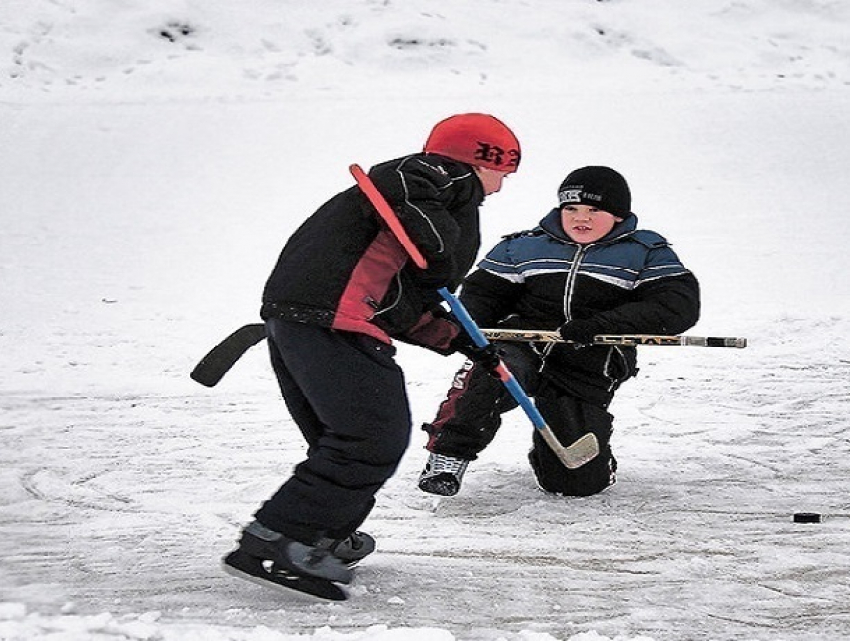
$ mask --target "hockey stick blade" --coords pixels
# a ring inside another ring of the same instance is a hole
[[[739,337],[704,337],[692,336],[636,334],[632,335],[598,335],[594,337],[593,345],[653,346],[691,346],[710,347],[743,348],[747,347],[747,339]],[[536,342],[568,342],[563,339],[558,331],[531,330],[491,329],[482,329],[482,333],[490,340],[505,341]]]
[[[265,326],[261,322],[242,326],[228,336],[213,348],[202,358],[191,372],[190,377],[197,382],[208,387],[214,387],[242,356],[249,349],[261,341],[266,337]]]
[[[598,440],[596,436],[592,433],[587,433],[568,446],[564,446],[560,443],[551,430],[541,430],[540,433],[544,440],[564,465],[569,469],[577,469],[595,458],[600,452]]]

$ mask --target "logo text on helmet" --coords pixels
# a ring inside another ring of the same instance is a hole
[[[566,189],[559,191],[559,199],[560,203],[579,203],[583,201],[588,201],[601,202],[604,198],[600,195],[587,192],[580,188],[578,189]]]
[[[567,189],[559,192],[559,200],[562,204],[565,203],[581,203],[581,189]]]
[[[519,153],[516,149],[506,150],[499,146],[480,141],[477,141],[478,147],[474,153],[474,158],[499,167],[503,166],[508,167],[517,167],[519,160]]]

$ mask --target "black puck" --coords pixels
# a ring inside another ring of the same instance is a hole
[[[821,523],[821,513],[805,512],[801,513],[795,513],[793,516],[793,522],[798,523]]]

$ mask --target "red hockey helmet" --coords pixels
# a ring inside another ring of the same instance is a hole
[[[511,173],[517,170],[521,157],[520,145],[514,133],[501,121],[490,115],[478,113],[457,114],[435,124],[424,146],[424,152],[437,154],[472,165],[484,167],[502,172]]]

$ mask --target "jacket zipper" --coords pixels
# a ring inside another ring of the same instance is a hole
[[[567,322],[571,320],[571,301],[575,282],[581,262],[588,249],[593,248],[593,244],[579,246],[575,255],[573,264],[568,275],[565,287],[564,300],[564,310],[565,318]],[[611,360],[616,352],[619,357],[625,364],[625,359],[621,351],[616,346],[610,346],[606,357],[603,369],[603,374],[609,381],[609,392],[616,386],[617,380],[610,374]]]
[[[577,250],[565,284],[564,297],[564,309],[565,321],[568,322],[572,319],[570,310],[574,284],[577,277],[581,262],[585,253],[593,245],[580,245]]]
[[[621,349],[615,346],[610,346],[605,362],[603,374],[609,381],[608,391],[612,392],[619,382],[619,379],[615,378],[611,373],[611,361],[615,354],[618,356],[623,366],[624,371],[628,371],[625,357]]]
[[[571,320],[570,310],[573,286],[577,277],[580,264],[583,257],[586,252],[592,245],[577,245],[576,253],[565,283],[564,296],[564,310],[565,322]],[[544,345],[543,349],[539,353],[541,357],[541,362],[537,372],[542,372],[546,364],[546,360],[557,343],[551,342]]]
[[[394,281],[396,282],[398,291],[394,300],[381,309],[380,303],[370,296],[366,297],[366,301],[375,311],[375,316],[378,316],[391,310],[398,305],[402,297],[402,284],[399,271],[394,276]]]

